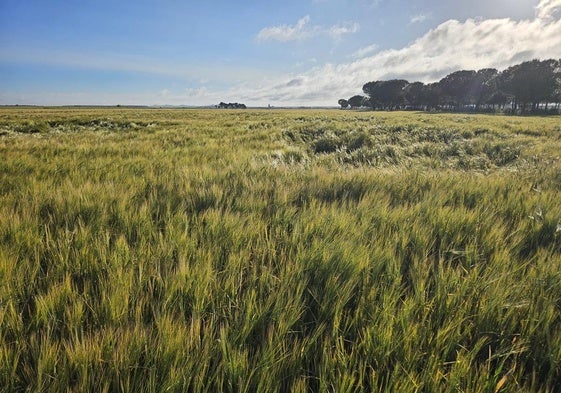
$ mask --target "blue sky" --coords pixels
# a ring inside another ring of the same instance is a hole
[[[243,102],[250,105],[336,105],[337,100],[360,92],[363,84],[369,81],[397,77],[428,82],[437,80],[456,69],[501,68],[532,58],[561,58],[561,0],[475,0],[469,1],[419,0],[287,0],[282,2],[232,1],[124,0],[120,1],[0,0],[0,104],[27,104],[50,105],[78,104],[209,105],[220,101]]]

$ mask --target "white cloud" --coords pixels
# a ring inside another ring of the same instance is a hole
[[[358,23],[347,22],[342,24],[333,26],[328,29],[328,35],[335,40],[340,40],[344,35],[353,34],[359,31],[360,27]]]
[[[376,51],[377,51],[379,47],[377,44],[373,44],[359,49],[350,56],[354,58],[359,59],[371,54]]]
[[[258,41],[263,41],[274,40],[282,42],[301,40],[308,38],[317,34],[317,29],[308,25],[311,19],[309,15],[307,15],[297,21],[296,25],[293,26],[289,25],[282,25],[264,28],[258,33],[257,38]]]
[[[161,97],[165,98],[170,96],[171,92],[169,89],[164,89],[162,90],[157,94]]]
[[[410,18],[410,24],[421,23],[425,21],[431,17],[433,15],[430,13],[420,13],[416,15],[415,15]]]
[[[557,19],[561,16],[561,0],[541,0],[536,7],[536,18],[547,21]]]
[[[358,23],[348,22],[328,27],[310,24],[311,18],[307,15],[297,21],[296,25],[282,25],[263,28],[257,35],[256,39],[259,41],[277,41],[281,42],[298,41],[322,35],[326,35],[335,40],[339,40],[345,35],[356,33],[360,27]]]
[[[213,94],[205,87],[200,87],[198,88],[186,88],[184,91],[185,94],[191,97],[203,98],[211,94]]]

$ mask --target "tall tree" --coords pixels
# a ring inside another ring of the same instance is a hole
[[[457,110],[461,109],[465,103],[471,103],[473,97],[471,95],[471,87],[475,84],[476,71],[470,70],[462,70],[451,73],[439,81],[439,86],[444,96],[444,99]]]
[[[554,96],[557,82],[556,72],[557,62],[551,59],[546,61],[534,60],[525,62],[508,68],[502,74],[503,85],[507,93],[511,93],[515,98],[522,112],[526,112],[528,108],[528,104],[532,106],[532,110],[536,110],[540,103],[548,101]]]
[[[365,97],[361,95],[355,95],[348,100],[348,104],[350,105],[351,109],[354,108],[359,108],[359,107],[363,106],[363,102]]]
[[[551,102],[555,103],[556,111],[557,109],[558,113],[561,105],[561,59],[557,59],[559,60],[554,60],[554,71],[555,85],[553,93],[552,92]]]
[[[421,109],[427,105],[425,97],[426,90],[426,86],[421,82],[415,82],[407,85],[404,89],[404,97],[408,104],[412,106],[415,109]]]
[[[499,74],[498,70],[491,68],[487,68],[478,70],[472,82],[468,95],[477,108],[474,109],[479,110],[481,105],[486,103],[498,90],[497,79]]]
[[[491,96],[487,98],[485,102],[486,102],[486,104],[493,106],[492,107],[494,111],[497,105],[499,109],[499,110],[503,108],[507,104],[509,97],[504,93],[500,90],[496,90]]]
[[[366,83],[363,87],[363,92],[368,95],[372,104],[375,105],[381,104],[386,109],[395,109],[405,103],[404,89],[409,83],[408,81],[399,79],[393,79],[395,80],[370,82]]]
[[[438,109],[443,101],[443,97],[441,89],[439,83],[426,84],[423,93],[423,99],[428,110]]]

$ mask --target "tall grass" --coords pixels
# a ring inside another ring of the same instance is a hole
[[[4,391],[107,391],[278,392],[441,391],[490,392],[502,391],[561,392],[561,178],[559,117],[538,118],[327,111],[236,111],[89,109],[1,109],[0,124],[0,385]]]

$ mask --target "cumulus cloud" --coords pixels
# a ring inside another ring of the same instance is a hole
[[[433,82],[440,79],[451,72],[462,69],[478,69],[492,67],[502,70],[514,64],[533,59],[561,58],[561,0],[541,0],[536,8],[535,19],[516,21],[509,19],[469,19],[465,21],[449,20],[439,25],[407,46],[399,49],[386,50],[367,56],[375,50],[374,46],[361,49],[356,54],[355,61],[338,64],[327,64],[321,67],[317,67],[303,74],[287,76],[284,83],[279,83],[247,94],[248,100],[252,97],[263,100],[298,105],[307,105],[335,104],[338,98],[350,96],[361,92],[362,85],[368,81],[395,78],[403,78],[413,81]],[[297,84],[287,83],[292,80],[300,80]]]
[[[285,42],[302,40],[322,35],[326,35],[335,40],[340,40],[343,36],[356,33],[360,27],[358,23],[348,22],[328,27],[310,24],[311,20],[310,16],[307,15],[297,21],[295,25],[281,25],[263,28],[257,35],[256,39],[259,41],[274,41]]]

